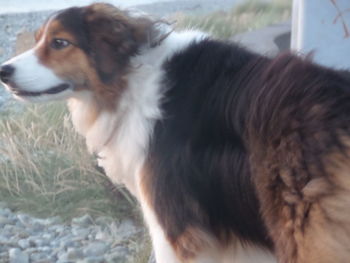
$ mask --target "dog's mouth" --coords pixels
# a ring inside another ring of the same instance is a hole
[[[17,96],[24,97],[32,96],[31,97],[37,96],[48,95],[52,95],[63,92],[71,87],[71,85],[67,83],[63,83],[63,84],[58,85],[46,90],[38,92],[28,91],[21,90],[17,89],[11,89],[11,92]]]

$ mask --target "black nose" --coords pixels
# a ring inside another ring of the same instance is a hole
[[[10,81],[11,77],[13,74],[15,70],[15,68],[13,66],[9,65],[5,65],[0,68],[0,78],[3,83],[8,83]]]

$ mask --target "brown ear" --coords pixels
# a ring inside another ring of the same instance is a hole
[[[158,45],[172,32],[170,27],[165,21],[159,20],[155,21],[145,16],[134,16],[130,13],[122,11],[110,4],[97,3],[87,7],[85,11],[85,17],[87,28],[87,33],[91,55],[96,66],[99,77],[103,82],[108,83],[112,81],[117,77],[123,75],[128,69],[130,58],[138,53],[141,47],[146,46],[152,48]]]
[[[140,41],[135,34],[135,26],[127,15],[118,9],[111,5],[105,4],[95,4],[90,6],[86,10],[85,17],[87,32],[91,55],[99,76],[102,81],[106,83],[113,81],[116,76],[121,75],[127,71],[129,63],[131,57],[136,54],[141,44]]]

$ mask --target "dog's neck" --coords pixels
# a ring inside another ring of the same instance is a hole
[[[78,132],[86,138],[86,142],[90,152],[96,153],[99,158],[99,164],[104,168],[107,175],[113,182],[124,184],[137,197],[137,177],[140,173],[147,154],[149,141],[152,135],[153,129],[155,122],[161,118],[160,101],[162,96],[161,83],[163,76],[162,66],[165,60],[180,49],[185,47],[190,43],[197,39],[201,39],[205,36],[198,32],[186,32],[181,34],[177,33],[173,33],[158,46],[147,50],[142,50],[141,55],[133,58],[131,63],[132,69],[128,76],[128,85],[119,99],[115,110],[105,110],[95,101],[92,93],[88,91],[77,92],[77,95],[70,99],[68,104],[71,112],[73,124]]]
[[[161,117],[158,105],[159,103],[160,86],[158,84],[160,76],[159,71],[148,65],[143,65],[130,75],[128,86],[119,99],[118,103],[115,110],[104,110],[94,99],[91,93],[87,91],[81,92],[74,97],[70,99],[68,104],[71,112],[73,124],[78,132],[85,137],[88,148],[90,152],[94,153],[99,157],[98,161],[100,166],[104,168],[107,175],[113,182],[125,184],[132,193],[137,195],[135,180],[134,176],[141,167],[146,155],[148,143],[155,121]]]

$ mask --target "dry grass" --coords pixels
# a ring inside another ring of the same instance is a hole
[[[176,23],[178,29],[191,28],[199,29],[219,38],[226,39],[238,33],[257,29],[272,24],[288,20],[291,15],[291,0],[271,0],[271,3],[254,0],[249,0],[244,3],[231,10],[214,12],[208,15],[199,16],[197,15],[187,15],[179,13],[173,16],[172,18]]]
[[[27,107],[24,112],[13,114],[1,118],[0,131],[0,199],[9,203],[12,208],[32,213],[38,216],[49,216],[58,215],[68,219],[86,213],[94,215],[106,215],[117,217],[129,215],[130,206],[123,197],[119,200],[111,200],[110,195],[104,188],[108,183],[107,178],[96,169],[94,160],[87,152],[82,138],[74,132],[65,105],[58,103],[47,105],[34,105]]]

